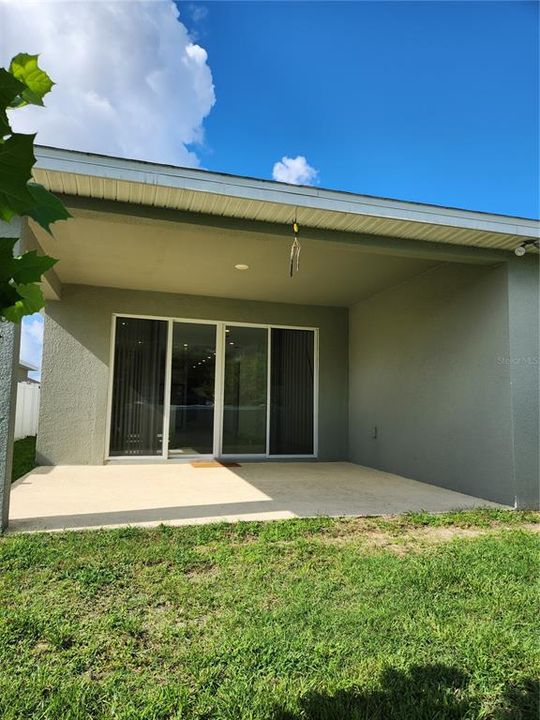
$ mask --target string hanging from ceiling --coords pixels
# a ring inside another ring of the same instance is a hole
[[[293,235],[294,237],[290,250],[289,269],[289,277],[292,278],[295,273],[299,271],[300,267],[300,262],[301,244],[298,239],[299,233],[299,226],[295,218],[292,224]]]

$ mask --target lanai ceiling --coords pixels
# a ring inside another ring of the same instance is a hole
[[[73,218],[66,222],[56,223],[53,238],[33,223],[31,227],[43,251],[59,259],[54,271],[62,283],[80,284],[278,302],[346,306],[428,269],[438,263],[428,260],[367,253],[355,245],[303,239],[300,272],[289,278],[289,251],[292,238],[281,234],[247,232],[175,222],[135,219],[130,217],[73,210]],[[234,268],[238,264],[247,264],[250,270],[240,271]]]

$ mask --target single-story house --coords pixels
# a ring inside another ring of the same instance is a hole
[[[35,178],[63,199],[73,218],[55,225],[52,237],[30,221],[19,226],[21,246],[40,250],[60,260],[43,282],[47,298],[38,445],[38,461],[45,465],[89,465],[202,458],[271,461],[275,459],[347,460],[516,507],[538,506],[538,221],[382,198],[44,147],[39,147]],[[294,221],[299,225],[300,265],[289,270]]]

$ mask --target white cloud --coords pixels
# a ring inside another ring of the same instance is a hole
[[[274,164],[272,176],[274,180],[291,184],[301,184],[308,185],[317,183],[318,171],[309,164],[304,156],[299,156],[292,158],[285,156],[282,159]]]
[[[207,18],[208,14],[208,10],[207,6],[198,4],[190,3],[188,6],[188,10],[193,22],[198,23],[203,21]]]
[[[20,359],[29,363],[41,369],[44,323],[43,318],[38,312],[30,316],[25,316],[22,321],[21,334]],[[35,379],[40,379],[41,371],[31,372],[29,375]]]
[[[0,60],[4,65],[18,52],[39,53],[41,65],[57,84],[45,99],[46,108],[28,107],[11,113],[12,126],[20,132],[38,132],[37,143],[181,165],[196,166],[200,161],[190,144],[203,142],[203,122],[215,102],[214,88],[206,51],[192,41],[185,26],[179,21],[177,6],[170,0],[99,1],[59,2],[52,0],[0,0]]]

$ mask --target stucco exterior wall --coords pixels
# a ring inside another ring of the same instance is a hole
[[[514,505],[515,489],[509,351],[508,280],[507,265],[489,266],[442,265],[368,299],[350,309],[350,380],[349,446],[351,459],[355,462],[488,499]]]
[[[214,320],[319,327],[319,456],[321,460],[345,460],[348,454],[348,310],[340,308],[294,305],[103,288],[75,285],[66,285],[60,302],[49,302],[46,311],[38,453],[38,461],[43,464],[102,464],[106,453],[105,442],[112,313],[120,313]]]
[[[9,506],[11,483],[16,406],[17,382],[17,373],[20,344],[20,326],[7,322],[0,321],[0,534],[8,527]]]
[[[512,418],[514,453],[514,470],[516,489],[516,507],[540,507],[539,444],[540,433],[539,422],[539,312],[540,305],[539,288],[539,267],[538,256],[528,255],[522,258],[512,258],[508,266],[508,293],[510,353],[507,359],[511,379],[512,401]]]

